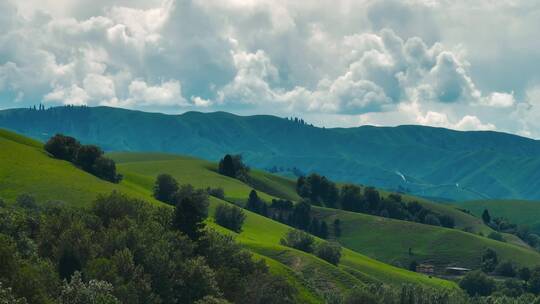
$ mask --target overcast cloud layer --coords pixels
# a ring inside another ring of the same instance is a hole
[[[168,0],[78,0],[2,0],[0,8],[0,108],[25,107],[41,102],[47,105],[103,105],[173,113],[195,110],[203,111],[224,110],[242,114],[273,114],[283,116],[300,116],[318,125],[333,126],[420,124],[467,130],[497,130],[540,138],[540,4],[534,0],[467,1],[463,0],[342,1]]]

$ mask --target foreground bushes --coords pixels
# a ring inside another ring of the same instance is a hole
[[[68,303],[72,304],[99,303],[294,303],[295,291],[282,278],[271,275],[263,261],[255,261],[250,253],[244,250],[229,237],[203,229],[203,216],[193,219],[183,215],[188,210],[204,210],[205,203],[198,200],[196,193],[181,199],[192,201],[172,211],[169,207],[154,207],[142,201],[132,199],[115,192],[109,195],[100,196],[89,210],[71,209],[60,203],[48,203],[36,210],[17,207],[0,207],[0,294],[14,300],[6,303],[24,303],[23,297],[29,303]],[[188,236],[189,231],[195,231],[195,237]],[[95,302],[97,296],[101,297],[99,302]]]

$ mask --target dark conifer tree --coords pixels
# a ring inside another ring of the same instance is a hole
[[[314,235],[319,236],[320,236],[320,223],[318,219],[314,217],[313,217],[311,221],[311,223],[309,227],[309,232]]]
[[[327,239],[328,237],[328,226],[326,222],[325,221],[321,221],[320,230],[319,232],[319,236],[324,239]]]
[[[333,224],[334,230],[334,234],[336,238],[339,238],[341,235],[341,223],[340,219],[335,219]]]
[[[191,240],[197,241],[202,234],[202,231],[205,226],[204,221],[208,215],[208,199],[203,199],[202,196],[193,196],[189,197],[185,197],[176,205],[173,218],[173,227],[186,234]]]
[[[251,190],[246,206],[246,209],[256,213],[260,213],[261,211],[261,202],[256,191],[255,190]]]
[[[483,220],[485,224],[489,224],[491,221],[491,217],[488,210],[486,209],[485,209],[482,214],[482,220]]]
[[[220,162],[219,165],[219,173],[226,176],[233,177],[233,179],[236,175],[234,163],[233,158],[231,155],[227,154]]]

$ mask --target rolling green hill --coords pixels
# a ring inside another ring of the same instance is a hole
[[[119,162],[120,171],[125,175],[125,180],[117,185],[100,180],[80,170],[67,162],[54,159],[48,156],[39,143],[6,131],[0,131],[0,197],[12,202],[20,193],[29,193],[35,196],[38,201],[57,200],[76,206],[85,207],[99,194],[117,190],[138,198],[161,204],[150,197],[154,175],[146,161],[138,161],[140,155],[123,154],[114,156]],[[435,278],[431,278],[385,264],[351,250],[345,249],[339,267],[334,266],[312,255],[279,245],[279,239],[288,231],[289,227],[253,213],[246,211],[247,219],[242,232],[236,236],[238,241],[254,253],[268,262],[272,272],[283,275],[299,292],[299,303],[321,303],[322,299],[318,291],[329,289],[347,290],[367,282],[382,282],[390,284],[414,283],[439,288],[454,288],[456,284]],[[177,163],[170,163],[172,156],[162,155],[153,155],[157,172],[169,168],[183,183],[191,183],[199,187],[210,186],[223,186],[229,198],[240,199],[247,195],[248,187],[231,178],[222,178],[209,167],[207,162],[182,157]],[[288,189],[289,181],[264,175],[257,179],[272,192],[282,192],[294,196]],[[228,203],[211,197],[211,211],[220,203]],[[210,227],[226,233],[232,233],[216,225],[209,220]],[[273,197],[266,193],[265,198]]]
[[[540,263],[540,254],[519,242],[522,246],[511,244],[518,241],[511,238],[505,243],[492,240],[475,234],[464,232],[458,229],[467,228],[476,233],[481,232],[486,235],[493,230],[485,225],[479,219],[450,206],[437,204],[410,196],[404,196],[404,201],[417,200],[426,207],[442,214],[448,214],[456,219],[457,229],[450,229],[396,220],[382,218],[374,216],[318,207],[313,208],[319,215],[330,223],[337,217],[343,221],[343,235],[339,240],[345,247],[374,258],[406,268],[413,259],[419,262],[427,262],[441,266],[455,265],[475,268],[479,267],[480,256],[487,247],[496,250],[503,260],[512,260],[523,265],[534,266]],[[139,184],[149,189],[156,176],[161,173],[168,173],[181,181],[190,180],[199,187],[216,186],[224,188],[227,200],[239,201],[246,200],[251,189],[249,186],[218,174],[215,170],[215,164],[180,156],[142,153],[114,153],[109,155],[118,162],[119,169],[126,177],[126,182]],[[266,184],[266,188],[278,187],[279,191],[293,194],[295,187],[291,180],[266,173],[254,171],[253,175],[260,181],[273,180],[274,184]],[[409,256],[408,251],[409,247],[413,249],[414,256]]]
[[[388,189],[402,189],[419,196],[461,201],[497,198],[528,199],[540,199],[540,142],[518,136],[494,132],[461,132],[444,129],[418,126],[339,128],[326,129],[312,126],[277,117],[264,115],[244,117],[222,112],[212,113],[189,112],[181,115],[168,115],[102,107],[59,107],[46,110],[13,109],[0,111],[0,127],[8,128],[43,141],[58,131],[73,136],[86,143],[95,143],[110,151],[166,152],[193,156],[215,161],[226,153],[242,153],[248,164],[257,168],[279,168],[282,174],[289,174],[293,167],[306,173],[317,172],[336,180],[371,185]]]
[[[524,266],[534,266],[540,264],[540,254],[528,248],[507,243],[492,240],[488,238],[454,229],[450,229],[385,218],[378,217],[332,209],[315,208],[321,218],[330,222],[337,218],[342,221],[342,235],[337,240],[346,247],[390,264],[406,267],[413,261],[432,264],[438,267],[438,271],[448,266],[455,266],[471,268],[479,268],[481,255],[486,248],[490,248],[496,251],[501,260],[509,260]],[[408,254],[410,247],[412,255]]]
[[[540,233],[540,202],[534,201],[506,200],[484,200],[482,201],[474,201],[458,202],[454,203],[457,207],[469,210],[474,214],[481,215],[484,209],[488,209],[492,217],[502,217],[507,218],[511,222],[520,225],[527,225],[534,233]]]

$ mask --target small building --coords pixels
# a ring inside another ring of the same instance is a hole
[[[416,272],[430,275],[434,274],[435,270],[435,266],[430,264],[421,264],[416,267]]]
[[[446,273],[450,275],[463,275],[470,271],[471,271],[471,269],[460,267],[446,267]]]

